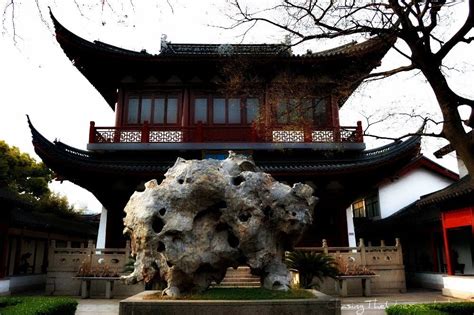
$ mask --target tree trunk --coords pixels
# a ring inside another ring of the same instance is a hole
[[[464,129],[464,124],[458,112],[458,96],[450,89],[444,76],[436,65],[424,67],[421,69],[428,81],[434,92],[443,116],[443,127],[442,134],[450,143],[464,163],[471,177],[474,172],[474,139],[471,133],[467,133]]]

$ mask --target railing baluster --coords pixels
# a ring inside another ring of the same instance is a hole
[[[89,143],[96,143],[95,132],[96,134],[95,123],[94,121],[90,121],[89,138]]]

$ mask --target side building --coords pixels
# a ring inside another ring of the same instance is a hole
[[[0,205],[2,212],[2,219],[0,223],[0,296],[29,290],[44,289],[47,281],[47,269],[51,262],[49,261],[50,247],[53,242],[57,248],[79,249],[87,247],[88,241],[96,238],[98,223],[94,218],[89,216],[65,217],[38,211],[35,206],[19,198],[5,190],[0,189]]]

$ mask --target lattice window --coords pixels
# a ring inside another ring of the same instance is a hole
[[[183,142],[183,132],[181,131],[151,131],[149,135],[149,142],[152,143],[176,143]]]
[[[276,130],[272,131],[272,141],[275,142],[285,142],[289,143],[300,142],[304,142],[304,131],[296,130]]]
[[[120,142],[127,143],[137,143],[141,142],[141,131],[120,131]]]
[[[315,142],[334,142],[334,132],[331,130],[314,130],[312,133],[312,141]]]

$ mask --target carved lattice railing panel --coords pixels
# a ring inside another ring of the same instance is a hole
[[[335,142],[334,139],[334,131],[332,130],[313,130],[312,132],[311,139],[312,137],[312,142],[319,142],[328,143]]]
[[[120,141],[118,142],[131,143],[137,143],[141,142],[142,136],[142,132],[140,131],[133,131],[127,130],[124,130],[120,131]]]
[[[178,143],[183,142],[183,132],[181,131],[150,131],[149,136],[149,142],[152,143]]]
[[[278,142],[293,143],[304,142],[304,131],[298,130],[273,130],[272,133],[272,142]]]

